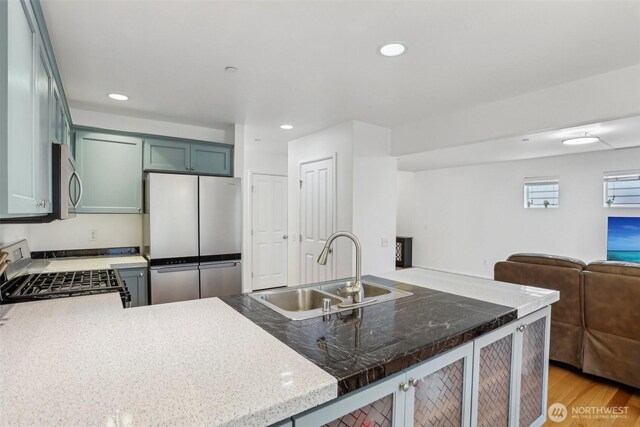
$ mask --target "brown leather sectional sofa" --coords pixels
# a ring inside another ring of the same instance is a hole
[[[560,291],[560,300],[552,305],[550,359],[569,364],[588,373],[640,388],[640,264],[605,261],[592,262],[588,265],[577,259],[541,254],[514,254],[505,261],[495,263],[493,279],[511,283],[536,286]]]

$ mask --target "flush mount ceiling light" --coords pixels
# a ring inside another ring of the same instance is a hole
[[[293,129],[293,126],[288,124],[284,124],[279,127],[284,130],[289,130]]]
[[[386,57],[393,57],[401,55],[407,51],[406,47],[403,43],[397,42],[391,42],[378,47],[378,53]]]
[[[586,133],[582,136],[566,139],[562,141],[563,144],[568,145],[581,145],[594,143],[600,141],[600,138]]]
[[[125,101],[129,99],[129,97],[125,95],[121,94],[113,93],[109,93],[108,96],[109,98],[120,101]]]

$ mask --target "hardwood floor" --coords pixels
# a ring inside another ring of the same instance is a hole
[[[548,405],[558,402],[565,405],[568,413],[566,419],[559,423],[548,420],[544,425],[549,427],[562,426],[612,426],[616,427],[627,426],[640,427],[640,391],[635,389],[594,377],[576,372],[554,364],[549,365],[549,382]],[[581,416],[572,414],[572,409],[586,410],[586,407],[606,408],[621,407],[627,407],[625,419],[621,416],[591,415],[590,418],[586,415]]]

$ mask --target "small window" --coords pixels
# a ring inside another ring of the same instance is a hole
[[[524,186],[524,208],[557,208],[559,205],[559,180],[556,178],[526,178]]]
[[[604,177],[604,207],[640,207],[640,170],[629,171],[605,172]]]

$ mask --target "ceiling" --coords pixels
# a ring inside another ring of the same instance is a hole
[[[598,123],[505,138],[489,141],[423,152],[399,157],[397,169],[405,171],[418,171],[472,165],[495,162],[520,160],[606,150],[621,149],[635,147],[640,145],[640,116],[626,118]],[[595,143],[583,145],[563,145],[563,140],[585,135],[585,133],[599,137],[600,141]]]
[[[352,119],[390,127],[414,121],[429,115],[487,103],[640,63],[640,2],[536,1],[386,1],[364,2],[342,1],[126,1],[42,0],[42,5],[66,93],[72,107],[210,127],[239,122],[252,130],[249,136],[273,145]],[[405,55],[395,58],[383,58],[375,50],[386,41],[404,41],[409,48]],[[131,96],[128,102],[113,101],[105,95],[113,91]],[[295,129],[285,132],[278,127],[287,122]],[[239,68],[234,74],[223,71],[229,65]]]

